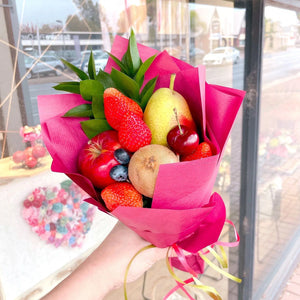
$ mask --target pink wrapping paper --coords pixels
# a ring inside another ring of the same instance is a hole
[[[176,73],[174,88],[185,97],[189,104],[199,131],[203,138],[212,144],[214,151],[214,155],[203,159],[160,166],[151,208],[141,208],[119,207],[110,213],[137,233],[143,238],[158,247],[167,247],[176,243],[185,250],[194,253],[218,240],[224,224],[226,212],[222,198],[216,193],[212,194],[213,187],[224,148],[234,121],[246,92],[230,88],[207,84],[205,80],[205,70],[204,66],[194,67],[173,57],[169,56],[167,52],[160,52],[142,45],[138,45],[140,56],[143,61],[154,54],[158,55],[145,75],[145,81],[159,75],[156,88],[168,87],[171,73]],[[52,171],[65,173],[92,197],[85,201],[95,205],[102,211],[107,213],[99,194],[88,179],[79,174],[77,166],[77,157],[80,150],[88,139],[80,128],[79,118],[61,118],[63,114],[73,107],[86,102],[79,95],[70,94],[38,96],[38,102],[44,142],[53,158]],[[127,48],[128,40],[120,37],[116,37],[111,51],[117,58],[121,59]],[[110,73],[111,68],[117,66],[110,58],[105,70]],[[189,261],[193,264],[197,264],[197,260],[191,256]],[[203,265],[198,268],[203,269]]]

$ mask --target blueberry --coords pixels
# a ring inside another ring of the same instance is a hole
[[[128,176],[128,167],[123,165],[117,165],[113,167],[112,167],[110,171],[110,177],[116,181],[120,182],[125,181],[127,180]]]
[[[119,148],[114,151],[114,156],[117,161],[121,164],[124,165],[128,164],[130,160],[130,156],[128,152],[124,149],[123,148]]]

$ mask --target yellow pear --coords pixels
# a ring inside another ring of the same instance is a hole
[[[176,109],[180,125],[185,125],[192,128],[192,129],[197,130],[194,122],[188,105],[184,97],[177,92],[173,90],[173,86],[175,77],[171,76],[170,87],[168,88],[161,88],[155,91],[149,100],[146,106],[143,117],[144,121],[148,126],[152,134],[152,144],[158,144],[162,145],[167,146],[167,135],[170,130],[178,124],[174,113],[174,109]]]

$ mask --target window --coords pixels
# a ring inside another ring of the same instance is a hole
[[[89,253],[109,232],[116,220],[97,211],[90,220],[88,233],[81,236],[83,240],[82,247],[63,246],[48,239],[48,244],[41,232],[32,232],[33,225],[27,222],[29,212],[24,201],[35,191],[44,188],[67,191],[69,184],[65,175],[51,172],[51,158],[48,154],[38,159],[36,166],[30,167],[17,152],[43,144],[40,134],[40,123],[37,102],[37,95],[65,93],[52,89],[56,83],[74,80],[74,75],[61,63],[60,58],[64,58],[87,73],[89,53],[93,51],[97,70],[105,68],[112,42],[116,34],[127,37],[131,26],[135,29],[137,41],[160,51],[167,50],[170,54],[195,66],[202,64],[206,66],[206,82],[246,90],[248,95],[231,132],[214,187],[223,196],[227,210],[227,217],[234,222],[241,234],[241,245],[236,248],[226,249],[229,260],[229,272],[236,276],[247,274],[241,285],[228,281],[209,267],[201,277],[201,281],[216,288],[222,295],[223,299],[273,299],[279,291],[282,282],[275,277],[276,272],[288,273],[294,259],[295,245],[299,244],[300,217],[299,196],[299,88],[300,56],[299,5],[288,4],[283,1],[210,1],[202,0],[190,1],[182,0],[88,1],[70,0],[60,1],[48,0],[40,1],[28,0],[24,1],[4,1],[0,8],[0,154],[0,192],[2,196],[0,203],[0,239],[5,242],[0,245],[0,279],[4,295],[8,300],[33,295],[39,296],[46,292],[45,285],[57,283]],[[145,282],[145,294],[148,298],[153,289],[149,277],[158,279],[164,263],[150,270]],[[143,277],[133,285],[137,299],[141,299]],[[234,240],[234,233],[227,227],[220,237],[225,241]],[[157,285],[158,292],[165,296],[171,280]],[[105,300],[120,299],[123,291],[116,291]],[[261,46],[257,36],[261,31],[263,35]],[[248,132],[244,127],[249,117]],[[263,55],[260,61],[260,49]]]

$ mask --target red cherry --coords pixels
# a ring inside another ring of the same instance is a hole
[[[170,130],[167,136],[167,140],[168,144],[173,151],[180,155],[187,155],[193,153],[196,149],[199,143],[199,137],[197,133],[192,129],[184,125],[179,125],[174,127],[174,128]]]

